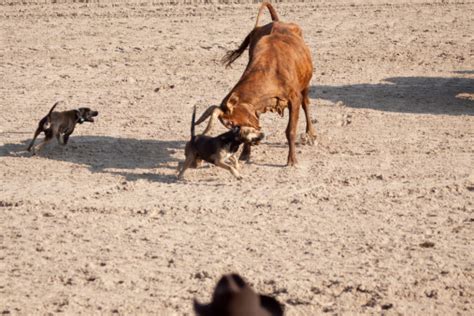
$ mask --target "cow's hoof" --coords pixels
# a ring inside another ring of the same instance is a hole
[[[314,134],[310,133],[302,133],[300,136],[300,144],[305,145],[314,145],[316,140],[316,136]]]
[[[295,160],[297,159],[289,159],[286,166],[289,167],[297,167],[298,165],[297,161]]]

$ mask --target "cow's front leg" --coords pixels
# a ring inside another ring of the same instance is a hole
[[[241,155],[239,156],[239,160],[249,162],[250,158],[251,150],[251,145],[246,143],[244,143],[243,149]]]
[[[289,153],[287,162],[287,166],[294,166],[297,164],[295,144],[297,126],[299,114],[299,109],[300,103],[299,98],[293,98],[289,107],[289,120],[288,125],[286,130],[286,134],[289,146]]]
[[[313,125],[312,125],[310,109],[310,103],[308,93],[309,95],[309,90],[307,86],[302,92],[302,106],[304,111],[306,122],[306,135],[304,135],[304,139],[307,144],[312,145],[313,145],[316,138],[316,134]]]

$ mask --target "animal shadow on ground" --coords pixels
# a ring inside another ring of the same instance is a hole
[[[474,74],[474,70],[463,70],[459,71],[454,71],[454,73],[461,74]]]
[[[311,98],[318,98],[328,100],[335,102],[342,101],[346,106],[356,108],[365,108],[391,112],[425,114],[468,115],[474,115],[474,78],[461,78],[417,77],[394,77],[385,79],[383,83],[375,84],[361,84],[338,86],[312,86],[310,92]]]
[[[130,181],[141,179],[146,179],[150,181],[167,182],[176,182],[176,176],[163,174],[158,172],[140,173],[132,172],[133,169],[137,169],[170,168],[175,169],[177,164],[169,164],[180,160],[172,156],[179,150],[184,148],[185,141],[173,141],[147,140],[128,138],[119,138],[104,136],[74,136],[73,134],[68,145],[64,147],[53,141],[41,151],[38,155],[47,159],[69,162],[88,166],[90,172],[103,172],[121,175]],[[0,157],[5,156],[20,156],[27,157],[32,155],[26,151],[27,146],[31,139],[27,139],[20,143],[13,143],[0,146]],[[40,137],[37,142],[41,141]]]

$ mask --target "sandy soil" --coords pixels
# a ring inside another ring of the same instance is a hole
[[[188,139],[192,106],[197,103],[200,111],[222,99],[242,73],[247,57],[241,59],[229,70],[218,63],[226,50],[237,47],[254,24],[258,6],[254,4],[215,5],[123,4],[0,5],[0,311],[4,314],[39,314],[62,312],[69,314],[132,314],[191,315],[193,297],[206,302],[219,275],[237,270],[259,291],[275,296],[286,305],[288,315],[343,314],[473,314],[474,130],[474,3],[467,1],[335,1],[308,3],[280,3],[275,6],[283,20],[300,23],[314,57],[315,70],[311,88],[312,108],[318,134],[318,145],[298,147],[299,168],[285,168],[287,149],[284,131],[288,119],[268,112],[261,121],[268,138],[254,150],[252,162],[241,169],[245,180],[237,181],[224,170],[209,166],[187,172],[185,182],[176,182],[175,169]],[[37,123],[56,100],[64,100],[61,110],[87,105],[101,112],[97,123],[79,126],[66,148],[54,144],[34,158],[24,151]],[[301,117],[299,131],[305,130]]]

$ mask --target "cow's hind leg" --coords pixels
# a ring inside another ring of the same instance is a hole
[[[316,138],[316,135],[312,122],[310,110],[309,92],[309,88],[307,86],[302,92],[302,106],[305,114],[306,122],[306,134],[303,138],[304,142],[308,144],[313,145]]]
[[[289,106],[289,120],[286,132],[289,148],[288,160],[287,161],[287,166],[294,166],[297,164],[295,144],[296,135],[298,119],[299,115],[299,109],[301,102],[301,97],[295,94],[291,98]]]

